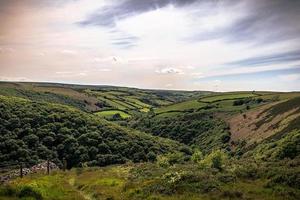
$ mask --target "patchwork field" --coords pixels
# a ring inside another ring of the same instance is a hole
[[[7,181],[6,184],[0,184],[0,200],[184,200],[185,199],[203,200],[216,200],[216,199],[300,200],[300,92],[226,92],[226,93],[202,92],[202,91],[164,91],[164,90],[146,90],[113,86],[80,86],[80,85],[53,84],[53,83],[0,83],[0,170],[6,174],[0,174],[0,180]],[[1,175],[8,175],[13,170],[12,166],[19,171],[20,164],[29,167],[49,159],[61,168],[67,168],[66,171],[54,171],[49,176],[42,173],[27,175],[22,178],[2,179]]]
[[[155,113],[159,114],[161,113],[170,112],[185,111],[187,110],[198,109],[203,107],[208,104],[201,102],[200,102],[197,100],[190,100],[192,101],[187,101],[175,104],[170,105],[155,109]]]

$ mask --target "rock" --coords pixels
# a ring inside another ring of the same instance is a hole
[[[44,171],[46,174],[47,170],[47,161],[43,161],[45,162],[40,163],[29,168],[23,168],[23,176],[24,176],[35,173],[42,172]],[[16,170],[14,170],[9,172],[6,174],[2,176],[0,176],[0,183],[4,183],[8,182],[12,179],[16,178],[20,176],[20,169]],[[49,167],[50,171],[57,170],[60,168],[54,163],[52,162],[49,162]]]

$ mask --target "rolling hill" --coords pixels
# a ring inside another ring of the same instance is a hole
[[[177,91],[149,90],[123,87],[70,85],[50,83],[22,83],[0,82],[0,167],[23,163],[29,166],[49,159],[61,167],[67,162],[68,171],[56,171],[47,176],[43,172],[12,180],[5,185],[0,185],[0,200],[5,199],[13,200],[18,199],[57,199],[61,200],[72,199],[84,200],[91,199],[129,200],[149,199],[153,200],[212,199],[290,199],[295,200],[300,198],[300,92],[241,91],[237,92]]]

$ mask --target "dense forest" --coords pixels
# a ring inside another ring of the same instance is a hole
[[[180,150],[180,146],[184,146],[169,140],[154,137],[101,120],[95,116],[89,115],[78,110],[65,106],[54,104],[35,102],[18,98],[4,97],[0,95],[0,129],[1,133],[0,140],[0,158],[2,163],[18,161],[22,161],[31,164],[37,163],[40,159],[51,159],[61,166],[64,159],[66,160],[69,168],[82,165],[82,164],[103,166],[104,165],[119,163],[124,163],[130,160],[137,162],[151,160],[155,159],[156,155],[158,154]]]

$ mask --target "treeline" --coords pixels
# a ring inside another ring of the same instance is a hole
[[[59,165],[63,164],[63,160],[67,160],[67,167],[71,167],[85,165],[91,166],[96,165],[100,166],[130,161],[137,162],[151,160],[155,159],[156,155],[164,153],[177,151],[182,145],[169,140],[151,136],[110,123],[97,117],[66,106],[54,104],[35,102],[18,98],[0,96],[0,159],[2,163],[6,163],[20,161],[32,164],[36,163],[41,159],[50,159]]]
[[[209,152],[215,148],[226,148],[229,150],[228,145],[229,147],[230,134],[228,125],[224,121],[220,119],[215,117],[213,113],[209,112],[197,112],[193,113],[188,113],[180,115],[169,117],[152,117],[147,116],[133,120],[130,124],[131,127],[148,133],[152,133],[153,135],[172,139],[188,145],[191,145],[201,149],[205,153]]]

